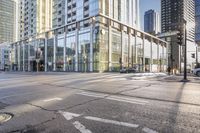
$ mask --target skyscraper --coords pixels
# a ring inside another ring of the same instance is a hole
[[[53,12],[53,14],[52,18],[53,16],[52,20],[53,18],[52,22],[53,20],[52,24],[53,28],[59,27],[65,25],[65,15],[66,17],[65,12],[66,12],[65,3],[68,1],[66,0],[53,0],[53,10],[52,8]]]
[[[149,10],[145,12],[144,19],[144,31],[150,33],[150,34],[154,34],[154,35],[159,33],[160,31],[160,22],[159,13],[154,11],[155,10]]]
[[[13,0],[0,0],[0,45],[3,42],[14,42],[16,39],[16,32],[15,27],[16,29],[16,16],[15,12],[16,8],[16,2]]]
[[[96,0],[67,0],[69,1],[63,0],[53,0],[53,28],[58,27],[65,24],[70,24],[68,23],[79,21],[83,19],[88,17],[93,16],[99,12],[112,18],[119,21],[124,23],[138,28],[140,27],[139,18],[139,0],[100,0],[102,1]]]
[[[195,38],[196,42],[200,44],[200,0],[195,0],[195,23],[196,25],[195,29],[196,27],[195,32]]]
[[[23,39],[46,31],[51,29],[52,27],[52,0],[20,0],[20,31],[21,33],[20,38]]]
[[[200,0],[195,0],[195,26],[196,24],[195,31],[195,40],[197,44],[197,62],[199,62],[200,64]]]
[[[195,11],[194,0],[162,0],[161,3],[161,8],[162,16],[161,14],[162,22],[161,20],[162,33],[171,31],[175,31],[181,29],[182,25],[180,24],[184,21],[182,20],[186,20],[187,24],[187,39],[193,42],[194,42],[195,38],[195,15],[194,17]]]
[[[191,56],[196,53],[195,38],[195,9],[194,0],[162,0],[161,3],[161,25],[162,33],[164,34],[160,35],[169,43],[168,49],[169,57],[169,64],[172,68],[176,69],[183,70],[183,61],[184,59],[182,58],[185,52],[184,51],[184,45],[179,45],[178,46],[177,39],[177,33],[180,31],[184,32],[184,21],[186,21],[187,41],[187,68],[191,70],[196,62],[196,60]],[[184,40],[183,43],[184,44]]]

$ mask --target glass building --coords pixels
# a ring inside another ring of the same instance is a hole
[[[154,10],[151,9],[151,10],[146,11],[144,17],[144,31],[151,34],[155,35],[159,33],[160,33],[160,20],[159,13]]]
[[[158,72],[166,70],[167,58],[166,42],[142,31],[138,30],[139,24],[139,8],[138,10],[139,0],[95,0],[68,0],[65,4],[65,24],[59,27],[24,40],[11,44],[12,53],[11,55],[15,58],[11,64],[17,66],[17,70],[22,71],[56,71],[79,72],[95,72],[118,71],[123,67],[135,67],[141,72]],[[54,6],[58,8],[60,6]]]
[[[15,22],[16,18],[15,12],[16,8],[16,4],[14,0],[0,0],[0,44],[4,42],[14,42],[15,40],[15,33],[16,35],[15,31],[16,21]]]

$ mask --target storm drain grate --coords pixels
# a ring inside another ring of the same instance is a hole
[[[0,113],[0,124],[1,124],[10,120],[13,116],[12,114],[6,113]]]

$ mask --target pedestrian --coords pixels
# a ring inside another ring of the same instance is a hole
[[[172,74],[171,73],[171,67],[168,67],[167,72],[168,70],[168,75]]]

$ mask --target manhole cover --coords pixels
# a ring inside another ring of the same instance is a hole
[[[14,116],[8,113],[0,113],[0,124],[5,122],[9,120]]]

